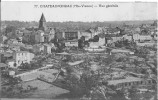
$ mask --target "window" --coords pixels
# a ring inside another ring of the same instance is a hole
[[[143,83],[143,81],[141,81],[141,86]]]
[[[148,83],[151,84],[151,80],[148,80]]]
[[[139,82],[137,80],[136,84],[139,85]]]
[[[127,86],[127,83],[125,83],[125,86]]]
[[[131,86],[131,83],[129,83],[129,86]]]

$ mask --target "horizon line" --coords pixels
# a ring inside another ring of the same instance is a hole
[[[59,23],[68,22],[86,22],[90,23],[97,22],[119,22],[132,21],[157,21],[158,19],[149,19],[145,20],[118,20],[104,21],[46,21],[46,23],[49,22],[61,22]],[[16,20],[0,20],[3,21],[13,21],[26,22],[40,22],[38,21],[30,21]]]

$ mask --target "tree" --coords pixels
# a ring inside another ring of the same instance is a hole
[[[33,66],[32,68],[30,64],[26,62],[27,63],[20,63],[22,64],[18,67],[21,69],[25,70],[29,70],[33,68]]]
[[[81,49],[83,49],[84,45],[84,41],[81,39],[79,39],[78,42],[78,47]]]
[[[92,89],[94,90],[92,90],[90,95],[91,99],[92,100],[109,100],[107,96],[106,97],[106,92],[107,92],[104,88],[103,86],[98,86],[94,88]]]
[[[17,28],[14,26],[9,26],[11,25],[7,26],[5,31],[5,35],[10,38],[17,38],[17,36],[16,32]]]
[[[93,38],[93,42],[98,42],[99,40],[99,36],[97,35],[96,34]]]
[[[110,53],[112,49],[110,48],[106,48],[106,52],[110,54]]]
[[[114,55],[108,55],[108,57],[103,59],[102,61],[102,65],[103,64],[107,66],[110,66],[108,65],[112,64],[112,62],[114,62],[116,58],[115,57]]]
[[[15,62],[13,66],[16,67],[17,65]]]
[[[147,48],[143,47],[136,47],[135,50],[135,54],[139,56],[140,57],[146,58],[148,53],[149,53],[149,50]]]
[[[5,33],[15,32],[17,29],[15,26],[11,26],[9,24],[6,28]]]
[[[68,85],[70,89],[70,93],[71,91],[72,95],[77,96],[90,95],[90,91],[92,88],[93,87],[97,86],[99,78],[97,77],[99,76],[95,76],[90,74],[91,72],[87,70],[88,71],[84,71],[78,78],[78,74],[74,68],[68,67],[67,68],[67,75],[65,79],[67,84],[68,84]]]

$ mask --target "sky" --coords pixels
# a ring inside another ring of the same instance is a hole
[[[101,21],[101,22],[106,21],[117,21],[136,20],[153,20],[157,19],[158,15],[157,14],[157,3],[133,3],[135,2],[128,3],[106,2],[67,2],[60,2],[54,1],[50,2],[43,2],[41,1],[37,2],[33,2],[25,1],[27,2],[13,1],[5,1],[1,3],[1,20],[9,20],[28,21],[39,21],[40,18],[42,13],[45,15],[46,21],[60,22],[67,21],[80,21],[84,22]],[[43,7],[48,5],[70,5],[73,7],[61,7],[63,8],[55,7],[57,8],[53,7],[52,8],[48,7],[45,8]],[[74,5],[78,5],[80,6],[84,4],[85,5],[93,5],[93,9],[92,7],[77,7]],[[99,5],[105,5],[105,7],[99,7]],[[113,7],[106,7],[107,5],[111,5]],[[38,5],[38,9],[36,6],[34,5]]]

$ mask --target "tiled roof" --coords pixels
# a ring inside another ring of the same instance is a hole
[[[0,63],[0,67],[6,67],[7,65],[8,64],[2,63]]]
[[[16,53],[30,53],[27,51],[16,51]]]

